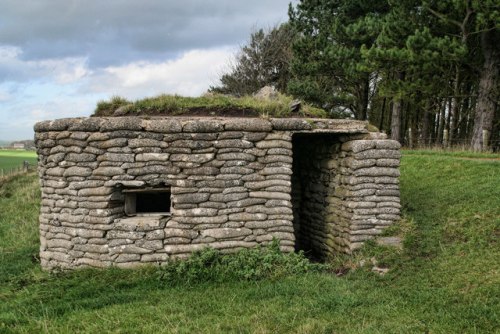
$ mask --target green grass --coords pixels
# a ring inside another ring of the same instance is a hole
[[[480,153],[473,152],[466,150],[453,150],[455,149],[448,150],[444,150],[442,148],[438,149],[420,150],[415,150],[411,151],[411,150],[406,151],[406,155],[425,155],[429,156],[430,155],[452,157],[460,158],[481,159],[495,159],[500,160],[500,154],[496,153],[486,153],[488,152]]]
[[[36,176],[17,176],[0,189],[0,332],[32,333],[37,332],[120,332],[219,333],[223,332],[264,333],[496,333],[500,327],[500,277],[499,268],[500,248],[498,242],[500,230],[500,162],[473,155],[464,158],[447,155],[405,151],[403,155],[401,183],[404,221],[390,231],[404,236],[404,249],[400,252],[371,244],[352,257],[338,256],[334,261],[335,266],[355,268],[358,260],[376,257],[379,263],[392,269],[384,277],[372,273],[369,266],[358,268],[338,277],[332,272],[299,273],[259,280],[235,279],[182,282],[173,284],[154,268],[135,270],[86,270],[51,274],[41,271],[36,258],[38,249],[36,220],[39,200]]]
[[[196,115],[201,111],[201,115],[210,116],[223,116],[231,113],[235,111],[240,111],[251,115],[263,117],[286,117],[297,116],[318,117],[322,118],[327,117],[327,112],[303,103],[299,113],[293,114],[290,110],[290,104],[294,98],[279,93],[277,98],[273,100],[259,100],[249,96],[245,96],[240,98],[217,94],[213,95],[198,97],[184,97],[176,95],[161,95],[132,102],[120,97],[114,97],[108,101],[99,101],[93,116],[113,116],[113,114],[118,108],[123,107],[123,115],[170,115],[177,116],[185,114],[192,114]]]
[[[4,169],[5,172],[13,168],[16,168],[23,165],[23,161],[29,161],[32,165],[37,163],[37,156],[35,151],[19,150],[0,150],[0,169]]]

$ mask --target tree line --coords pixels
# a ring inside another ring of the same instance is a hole
[[[499,108],[500,86],[500,5],[497,0],[302,0],[289,7],[289,21],[273,28],[259,30],[251,34],[248,44],[243,46],[227,73],[221,75],[219,87],[211,87],[211,91],[239,96],[251,94],[266,85],[271,85],[281,92],[293,95],[328,111],[332,117],[348,117],[369,121],[394,139],[409,147],[436,146],[464,146],[476,150],[500,150],[500,113]]]

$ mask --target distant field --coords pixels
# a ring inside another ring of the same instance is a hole
[[[10,171],[10,169],[21,166],[23,163],[23,161],[29,161],[30,164],[36,164],[37,160],[37,156],[35,151],[17,150],[0,150],[0,169],[4,169],[5,172]]]

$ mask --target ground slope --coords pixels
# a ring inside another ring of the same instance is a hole
[[[115,270],[85,270],[67,273],[49,274],[40,271],[37,256],[38,247],[36,218],[39,200],[38,184],[35,175],[18,177],[0,188],[0,332],[201,332],[316,333],[320,332],[371,333],[431,332],[436,333],[492,333],[500,328],[499,310],[500,282],[498,259],[500,255],[498,240],[500,233],[500,162],[473,155],[444,155],[426,152],[404,152],[401,170],[402,201],[405,219],[399,226],[392,229],[391,233],[405,236],[404,250],[400,253],[370,244],[354,257],[340,257],[334,260],[336,270],[324,273],[291,276],[276,280],[190,284],[166,284],[154,269],[129,271]],[[371,272],[371,265],[353,270],[360,261],[376,257],[379,266],[391,268],[384,277]]]

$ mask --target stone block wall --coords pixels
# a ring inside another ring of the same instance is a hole
[[[66,119],[36,123],[35,127],[42,198],[40,217],[41,259],[43,268],[92,266],[99,267],[112,266],[131,267],[144,263],[161,263],[173,258],[189,256],[192,252],[208,246],[227,252],[268,243],[274,238],[278,238],[283,251],[294,251],[297,233],[303,240],[316,239],[335,244],[324,249],[349,251],[399,217],[397,175],[400,147],[393,141],[374,139],[380,136],[368,133],[366,122],[338,120],[191,118],[156,118],[118,117]],[[298,203],[311,212],[316,207],[329,219],[326,230],[317,239],[315,229],[322,219],[310,219],[316,223],[303,228],[303,216],[295,225],[292,207],[292,174],[299,173],[291,166],[295,157],[292,136],[299,134],[325,133],[338,136],[339,140],[332,146],[328,143],[318,147],[319,169],[313,173],[303,172],[323,188],[319,193],[327,199],[316,203],[300,198]],[[123,189],[153,188],[159,186],[168,187],[171,194],[171,213],[127,216],[124,211],[125,201]],[[339,230],[338,224],[347,225]]]
[[[322,133],[324,134],[296,134],[294,140],[292,190],[294,218],[294,226],[297,248],[310,252],[314,257],[323,259],[336,252],[350,253],[361,246],[363,242],[381,233],[384,228],[400,218],[399,185],[399,176],[400,146],[397,142],[383,139],[357,140],[347,137]]]
[[[351,251],[361,247],[363,242],[382,233],[383,229],[400,219],[399,165],[401,156],[399,142],[391,140],[354,140],[345,142],[342,146],[339,186],[332,202],[331,210],[339,221],[341,226],[345,226],[345,230],[348,235],[347,248]]]

